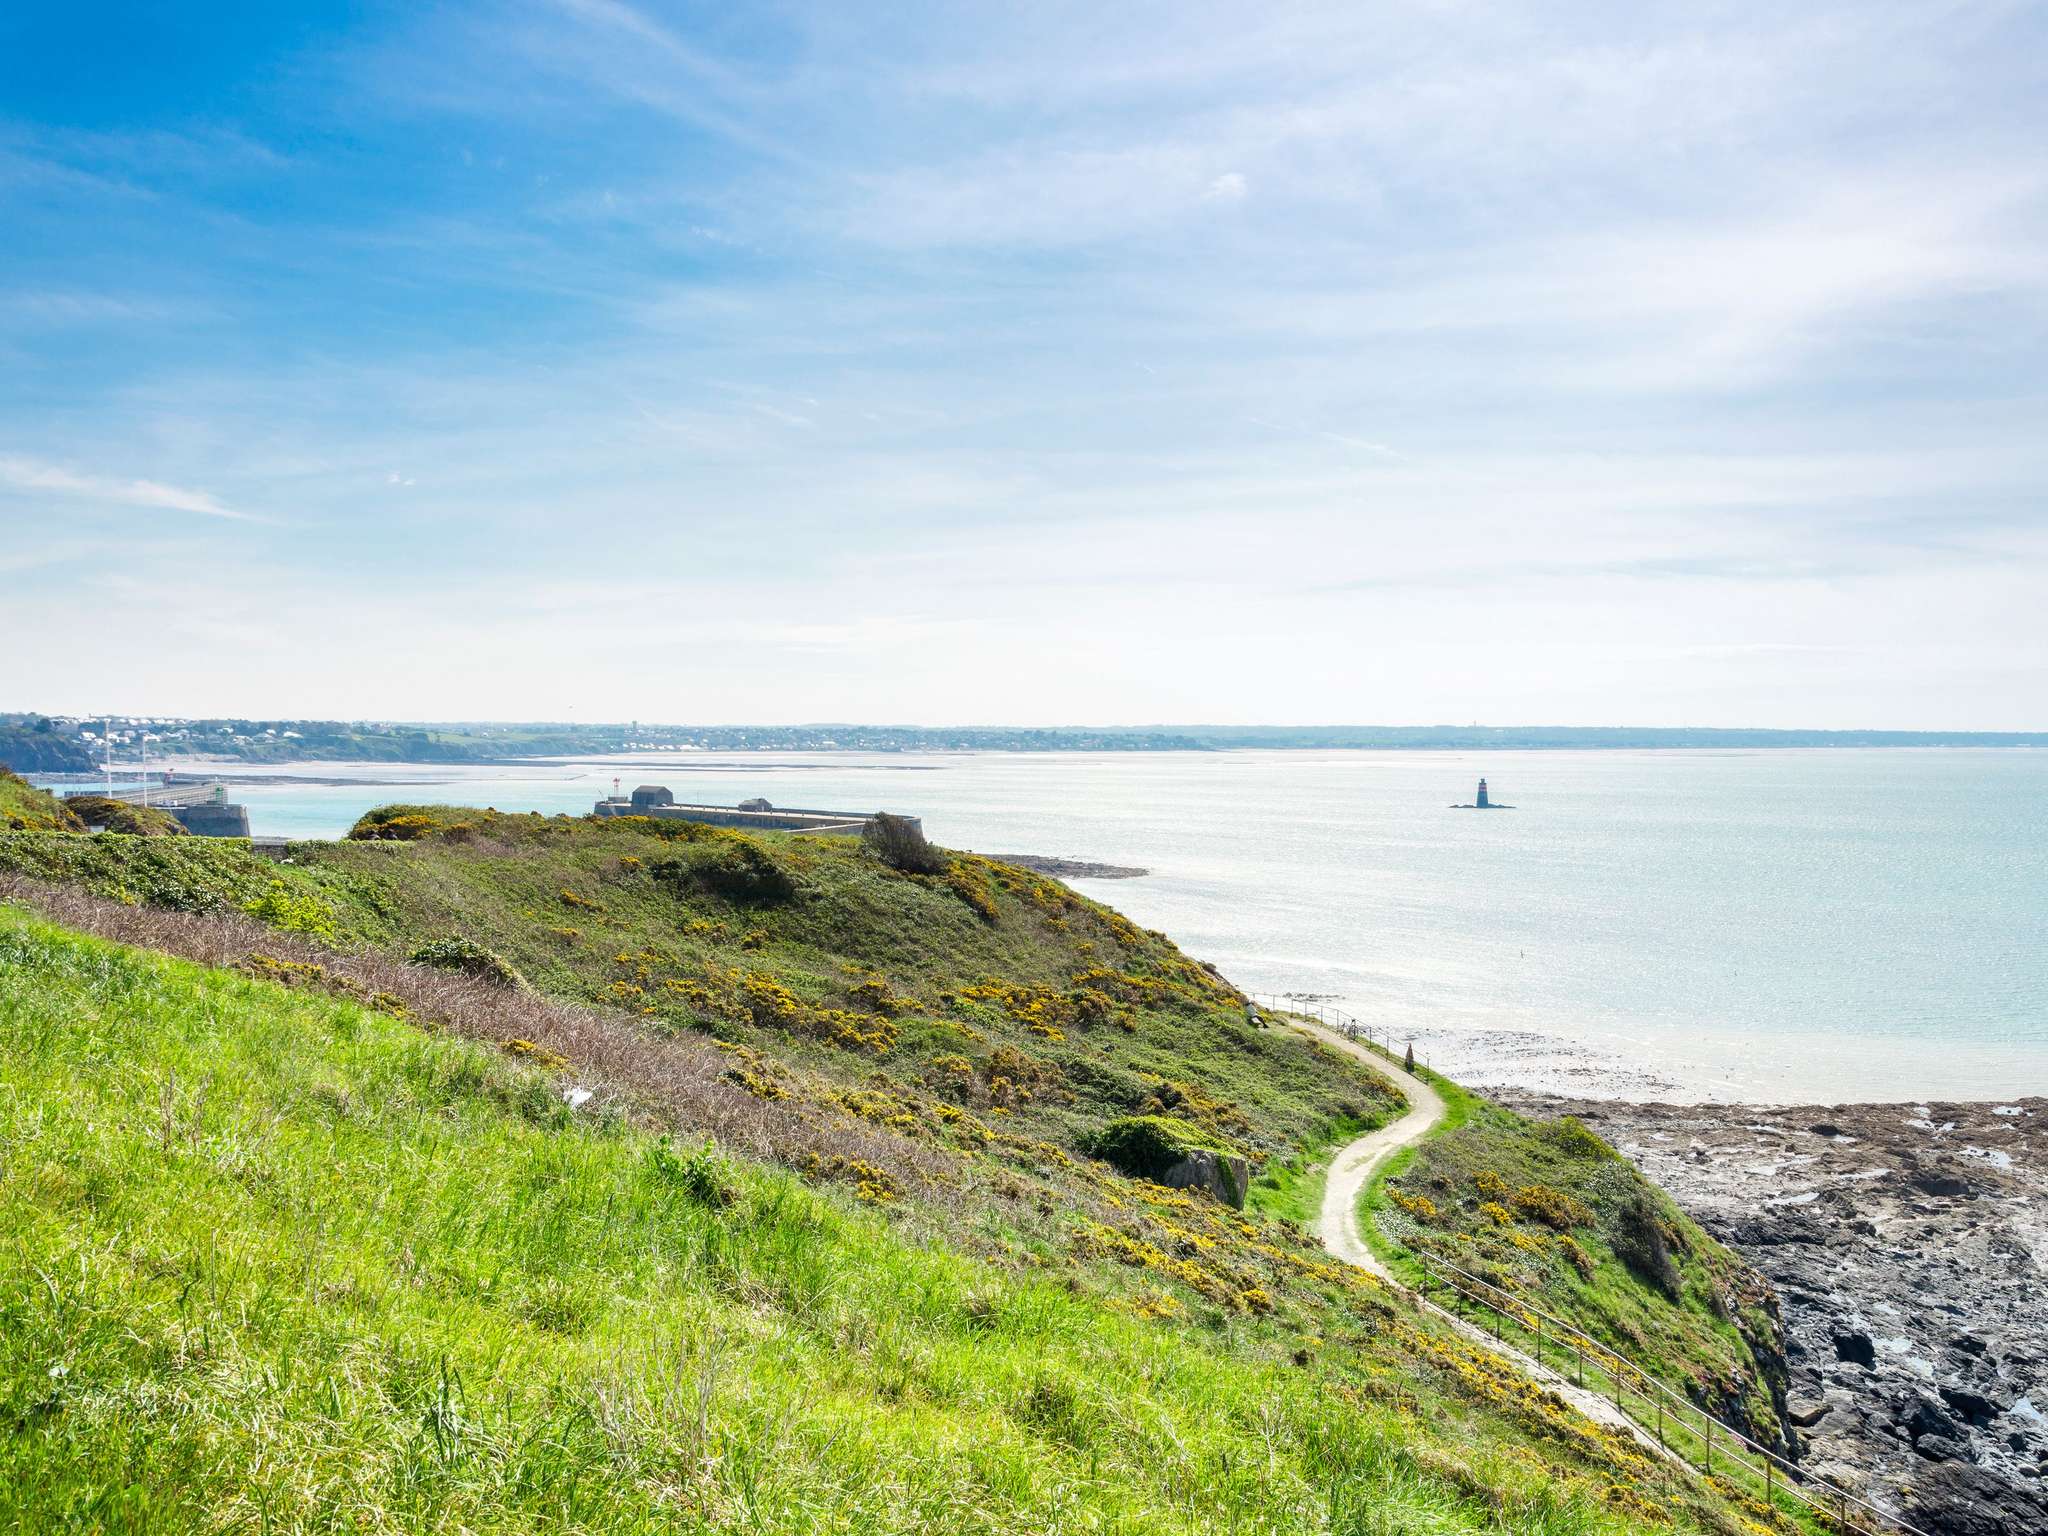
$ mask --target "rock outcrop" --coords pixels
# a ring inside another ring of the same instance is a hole
[[[1189,1153],[1165,1171],[1159,1181],[1169,1187],[1204,1190],[1221,1203],[1237,1209],[1244,1208],[1249,1185],[1249,1164],[1246,1158],[1198,1149]]]
[[[1988,1105],[1864,1105],[1798,1109],[1586,1103],[1497,1095],[1543,1114],[1576,1113],[1591,1122],[1713,1234],[1740,1250],[1777,1287],[1786,1324],[1790,1377],[1786,1410],[1807,1470],[1840,1482],[1925,1531],[1964,1536],[2040,1536],[2048,1531],[2048,1275],[2048,1100]]]

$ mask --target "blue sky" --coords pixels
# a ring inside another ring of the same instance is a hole
[[[985,722],[1511,722],[2041,728],[2048,713],[2048,10],[2039,4],[1357,4],[712,5],[514,0],[504,4],[10,6],[0,19],[0,652],[21,660],[0,707],[396,717]]]

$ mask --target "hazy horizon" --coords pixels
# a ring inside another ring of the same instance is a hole
[[[179,715],[362,719],[1487,720],[1709,728],[2027,730],[2048,703],[2048,170],[2048,30],[2038,9],[1996,3],[1525,7],[912,4],[891,9],[610,0],[261,7],[205,18],[131,0],[97,8],[13,7],[0,34],[0,652],[37,663],[37,704]]]
[[[826,719],[806,720],[745,719],[692,721],[628,717],[613,719],[420,716],[317,717],[269,712],[231,716],[181,716],[158,710],[4,710],[0,713],[91,721],[233,719],[288,724],[317,722],[394,728],[494,729],[511,727],[574,730],[622,728],[669,732],[818,731],[1057,734],[1064,732],[1140,736],[1188,735],[1226,737],[1460,734],[1464,733],[1626,735],[2042,738],[2048,745],[2048,729],[1987,730],[1861,726],[1653,725],[1626,722],[1564,723],[1554,721],[1390,722],[1062,720],[1042,723],[996,720],[931,721]]]

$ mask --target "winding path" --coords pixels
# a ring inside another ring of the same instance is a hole
[[[1337,1031],[1311,1022],[1289,1019],[1285,1023],[1322,1043],[1364,1061],[1394,1084],[1408,1100],[1409,1110],[1399,1119],[1366,1134],[1343,1147],[1333,1159],[1315,1232],[1332,1256],[1363,1269],[1390,1284],[1400,1285],[1365,1239],[1358,1207],[1366,1185],[1380,1165],[1396,1152],[1425,1138],[1444,1118],[1447,1108],[1440,1094],[1424,1080]],[[1579,1385],[1519,1349],[1498,1339],[1478,1326],[1412,1292],[1417,1302],[1473,1341],[1505,1359],[1601,1425],[1623,1429],[1649,1450],[1665,1454],[1654,1440],[1608,1399]]]

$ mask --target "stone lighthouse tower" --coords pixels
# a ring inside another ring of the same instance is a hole
[[[1486,780],[1482,777],[1478,784],[1476,799],[1476,808],[1490,808],[1490,804]]]

